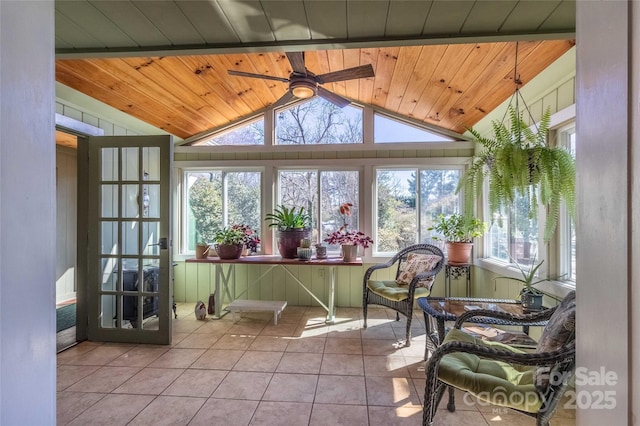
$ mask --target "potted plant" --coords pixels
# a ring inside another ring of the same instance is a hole
[[[372,238],[360,231],[352,230],[348,230],[348,218],[351,214],[352,203],[344,203],[340,206],[339,210],[343,223],[338,230],[328,234],[324,241],[331,245],[340,245],[341,247],[343,260],[347,262],[354,261],[357,257],[357,253],[358,247],[367,248],[374,242]]]
[[[435,224],[427,230],[435,231],[439,234],[432,237],[436,240],[444,240],[446,248],[448,261],[453,264],[468,264],[470,261],[471,252],[473,245],[473,239],[481,236],[486,232],[488,227],[486,222],[483,222],[477,218],[454,213],[448,216],[440,213]]]
[[[512,260],[522,276],[522,278],[517,278],[502,276],[494,278],[497,279],[508,279],[520,282],[524,285],[520,292],[520,299],[525,310],[538,310],[542,309],[542,300],[544,293],[535,287],[535,285],[546,280],[547,279],[539,279],[534,282],[538,270],[544,261],[543,260],[536,264],[534,256],[530,269],[526,270],[522,268],[520,264]]]
[[[301,240],[310,238],[311,234],[311,216],[305,211],[304,207],[293,207],[289,208],[284,205],[277,205],[273,212],[266,215],[265,220],[270,221],[269,228],[275,228],[278,250],[282,257],[292,259],[297,257],[297,250]]]
[[[216,250],[220,259],[236,259],[240,257],[243,249],[246,237],[242,229],[235,227],[225,227],[216,231],[214,238],[216,245]]]
[[[575,220],[576,201],[575,196],[575,160],[569,151],[560,146],[550,146],[547,140],[550,122],[550,109],[545,112],[536,130],[531,129],[522,119],[516,108],[510,105],[508,109],[510,120],[509,128],[502,122],[493,121],[493,137],[484,137],[473,129],[468,130],[482,147],[482,151],[474,157],[471,167],[466,172],[458,187],[458,191],[465,188],[465,203],[469,212],[476,197],[481,197],[484,178],[488,178],[489,191],[488,195],[489,209],[492,214],[499,213],[503,208],[512,206],[517,196],[521,196],[529,200],[530,217],[537,216],[538,201],[546,206],[547,216],[544,233],[545,242],[550,239],[556,227],[560,213],[560,204],[563,200],[571,218]]]
[[[243,233],[244,237],[243,245],[245,250],[249,253],[256,253],[258,245],[261,241],[256,231],[252,229],[249,225],[243,224],[237,224],[232,226],[233,229],[239,230]]]

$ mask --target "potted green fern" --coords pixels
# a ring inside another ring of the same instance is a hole
[[[493,121],[493,137],[485,137],[473,129],[468,130],[482,147],[480,153],[475,156],[471,166],[466,172],[458,187],[458,191],[464,188],[466,211],[472,211],[474,200],[481,197],[484,178],[488,178],[489,194],[488,192],[489,209],[492,214],[499,213],[503,208],[512,206],[517,196],[526,197],[529,201],[530,217],[536,217],[539,200],[546,208],[547,212],[544,234],[544,240],[549,241],[554,232],[560,215],[560,208],[563,201],[572,219],[575,220],[576,201],[575,196],[575,160],[569,151],[560,146],[549,146],[547,139],[550,122],[550,110],[545,111],[536,131],[530,128],[513,106],[509,106],[510,127],[501,122]]]

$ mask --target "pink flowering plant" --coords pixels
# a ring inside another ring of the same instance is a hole
[[[237,230],[242,232],[243,236],[242,243],[252,252],[256,252],[258,245],[261,241],[256,231],[252,229],[249,225],[243,224],[237,224],[232,226],[232,229]]]
[[[331,245],[351,245],[362,246],[363,248],[367,248],[374,242],[372,238],[360,231],[352,230],[348,230],[348,219],[351,214],[352,203],[343,203],[339,209],[343,224],[339,229],[327,235],[324,241]]]

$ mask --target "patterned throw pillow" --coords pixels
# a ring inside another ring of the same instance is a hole
[[[396,283],[399,285],[409,285],[413,279],[417,274],[430,271],[435,268],[442,258],[441,256],[428,254],[410,253],[405,261],[401,271],[398,276]],[[418,282],[416,286],[419,287],[430,287],[434,277],[430,277],[429,279]]]
[[[575,291],[571,291],[562,301],[556,309],[545,327],[536,349],[538,353],[555,351],[560,349],[571,340],[575,338],[575,312],[576,308]],[[536,378],[535,383],[537,388],[541,390],[545,389],[548,385],[549,379],[548,375],[549,367],[539,367],[536,371]]]

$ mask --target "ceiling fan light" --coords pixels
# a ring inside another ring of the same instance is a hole
[[[298,98],[304,99],[312,97],[316,94],[316,89],[315,85],[316,84],[302,80],[298,81],[291,85],[291,91],[294,96]]]

